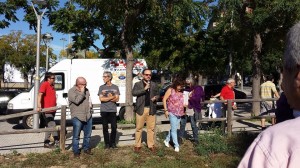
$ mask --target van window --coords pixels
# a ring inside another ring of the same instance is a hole
[[[54,83],[55,90],[64,90],[65,86],[64,73],[55,73],[55,85]]]

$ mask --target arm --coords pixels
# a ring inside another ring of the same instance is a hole
[[[168,117],[167,103],[166,102],[169,97],[171,94],[171,88],[169,88],[166,92],[163,99],[163,105],[165,113],[166,118],[168,118]]]
[[[111,95],[113,94],[108,94],[108,96],[103,96],[101,93],[99,96],[99,100],[102,102],[107,102],[111,101],[115,99],[116,101],[116,96]],[[117,99],[118,101],[119,98],[119,94]]]
[[[118,102],[119,100],[119,95],[115,95],[113,99],[109,100],[113,102]]]
[[[147,93],[146,92],[146,91],[148,88],[146,90],[140,82],[136,82],[138,83],[135,83],[133,88],[132,91],[132,95],[135,96],[141,96]]]
[[[37,110],[37,111],[41,111],[42,107],[41,105],[42,97],[44,93],[40,92],[38,94]]]
[[[158,101],[160,96],[159,95],[159,91],[157,86],[154,82],[152,89],[153,93],[154,93],[154,97],[153,97],[150,99],[154,102]]]
[[[75,104],[78,105],[85,99],[85,92],[76,92],[75,90],[71,89],[70,89],[68,93],[68,99],[70,102]]]

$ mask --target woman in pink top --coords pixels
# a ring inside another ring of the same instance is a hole
[[[163,104],[166,118],[170,117],[169,118],[171,126],[171,129],[168,134],[164,142],[165,146],[169,147],[169,143],[171,136],[174,144],[175,150],[177,152],[179,152],[179,145],[177,137],[177,129],[179,125],[181,116],[185,115],[184,114],[184,99],[182,90],[183,90],[184,83],[182,80],[178,79],[174,81],[172,85],[166,92],[163,99]]]

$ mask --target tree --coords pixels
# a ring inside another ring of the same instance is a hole
[[[10,34],[2,36],[1,41],[1,43],[5,43],[6,44],[0,47],[4,54],[5,54],[5,60],[15,66],[21,73],[24,79],[25,83],[24,82],[24,87],[28,88],[29,81],[28,80],[29,75],[33,75],[35,71],[33,67],[35,66],[36,48],[36,44],[35,35],[26,35],[24,36],[21,31],[12,31]],[[43,52],[42,55],[41,64],[45,64],[45,52]],[[32,85],[32,78],[30,82]]]
[[[274,69],[278,68],[280,61],[274,61],[276,64],[271,65],[269,61],[274,60],[280,60],[280,55],[282,55],[285,35],[290,27],[299,19],[299,12],[300,2],[296,0],[287,1],[281,0],[269,0],[263,1],[247,0],[243,1],[235,0],[229,1],[223,0],[219,0],[218,6],[220,7],[219,14],[225,16],[217,20],[222,23],[228,23],[223,25],[224,30],[231,30],[229,26],[230,21],[233,17],[233,31],[237,32],[233,38],[234,39],[241,38],[244,42],[233,47],[233,51],[242,54],[239,52],[252,53],[252,59],[253,83],[252,88],[253,94],[253,98],[259,98],[259,89],[261,81],[262,69],[267,73],[274,71]],[[253,111],[256,116],[260,110],[259,103],[253,103]],[[246,50],[237,49],[246,47]],[[263,64],[265,68],[261,68]],[[267,62],[262,62],[263,60]]]

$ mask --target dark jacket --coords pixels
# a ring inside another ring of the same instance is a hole
[[[140,81],[136,83],[135,84],[132,90],[132,94],[137,97],[136,101],[135,112],[140,115],[142,115],[144,111],[145,102],[145,98],[146,92],[144,89],[144,84],[142,79],[141,81]],[[156,104],[158,99],[159,101],[159,93],[158,88],[156,83],[151,81],[150,84],[150,99],[156,96],[156,101],[152,102],[151,100],[150,103],[150,115],[152,115],[156,114]]]

